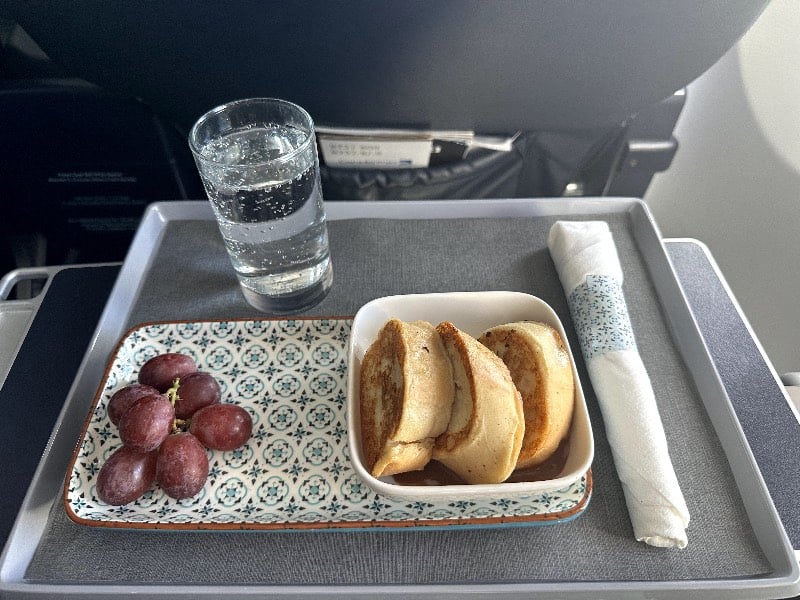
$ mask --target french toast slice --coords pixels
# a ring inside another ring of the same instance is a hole
[[[516,468],[534,467],[550,458],[568,434],[573,417],[575,384],[569,354],[558,331],[544,323],[530,321],[511,323],[489,329],[478,338],[480,342],[501,358],[508,368],[515,385],[521,394],[525,418],[525,434]]]
[[[524,433],[524,419],[521,397],[514,385],[507,367],[496,355],[478,341],[449,322],[443,322],[436,327],[452,365],[455,387],[455,398],[447,430],[437,438],[432,457],[442,463],[468,483],[499,483],[505,481],[515,469]]]
[[[362,359],[360,379],[360,399],[362,446],[367,469],[376,478],[424,468],[430,460],[435,438],[445,430],[449,421],[453,395],[453,382],[451,366],[440,338],[432,324],[423,321],[407,322],[391,318],[384,325]]]

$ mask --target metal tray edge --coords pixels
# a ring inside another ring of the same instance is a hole
[[[700,396],[712,420],[725,453],[729,457],[735,452],[747,457],[747,474],[732,469],[746,510],[763,551],[776,570],[772,583],[781,589],[780,595],[793,596],[800,592],[800,568],[792,545],[789,540],[726,390],[679,280],[658,228],[647,206],[641,202],[632,208],[633,230],[642,255],[653,277],[653,284],[660,299],[671,333],[678,342],[677,347],[700,392]],[[753,585],[764,586],[764,579],[742,579],[740,583],[749,582]],[[643,226],[644,221],[650,222],[648,227]]]

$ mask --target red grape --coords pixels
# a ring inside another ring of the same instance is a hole
[[[252,420],[248,412],[238,405],[227,403],[218,403],[200,409],[193,415],[189,430],[201,442],[208,448],[219,450],[232,450],[244,444],[250,437],[252,430]]]
[[[132,502],[144,494],[150,487],[155,479],[157,452],[140,452],[127,446],[122,446],[111,455],[101,468],[98,475],[96,491],[99,499],[107,504],[119,506]]]
[[[209,470],[208,458],[205,449],[195,436],[190,433],[184,432],[168,436],[159,449],[156,467],[156,480],[167,495],[178,500],[194,496],[201,490],[207,478]]]
[[[221,397],[221,389],[219,384],[211,374],[199,371],[185,376],[181,378],[178,390],[178,397],[175,403],[175,413],[177,418],[185,420],[201,408],[219,402]]]
[[[191,356],[178,353],[164,353],[156,356],[148,360],[141,368],[138,377],[139,383],[152,386],[161,392],[166,392],[173,384],[175,380],[197,371],[197,367]]]
[[[149,395],[159,395],[158,390],[151,386],[137,383],[132,383],[116,391],[111,397],[107,405],[107,413],[109,418],[114,425],[118,425],[121,417],[134,402],[140,398]]]
[[[174,424],[174,409],[170,402],[162,395],[146,396],[135,401],[122,416],[119,423],[119,435],[124,444],[141,452],[147,452],[157,449],[169,434]]]

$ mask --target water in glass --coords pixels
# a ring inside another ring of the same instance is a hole
[[[315,144],[307,144],[304,151],[291,155],[308,137],[308,133],[291,126],[276,125],[272,126],[254,126],[232,131],[210,142],[201,149],[201,157],[209,161],[201,174],[232,263],[246,294],[248,289],[258,295],[271,297],[268,309],[280,312],[281,298],[286,298],[287,308],[297,306],[298,295],[311,296],[325,294],[332,278],[325,221]]]

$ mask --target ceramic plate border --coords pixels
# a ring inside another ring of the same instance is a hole
[[[285,319],[234,319],[218,321],[165,321],[145,323],[132,328],[118,341],[92,404],[65,478],[63,499],[68,517],[78,524],[99,527],[158,530],[279,530],[513,526],[548,524],[570,520],[581,514],[588,504],[592,489],[591,471],[567,488],[525,498],[496,499],[479,506],[473,502],[417,503],[382,496],[365,486],[349,462],[346,416],[347,356],[352,317]],[[107,418],[105,406],[113,391],[134,380],[139,367],[154,353],[181,350],[192,355],[201,369],[211,371],[223,386],[223,400],[241,403],[254,417],[254,435],[242,449],[229,452],[209,451],[212,474],[203,491],[193,499],[176,502],[155,487],[142,498],[121,508],[102,504],[94,495],[94,482],[102,460],[120,444],[115,428]]]

